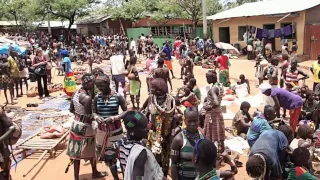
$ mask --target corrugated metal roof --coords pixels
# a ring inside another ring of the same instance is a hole
[[[95,16],[90,16],[83,19],[77,22],[77,24],[93,24],[100,23],[112,17],[108,15],[97,15]]]
[[[211,16],[208,16],[207,19],[213,20],[230,18],[241,17],[248,17],[253,16],[268,15],[281,14],[301,11],[309,9],[316,6],[320,4],[320,0],[271,0],[269,1],[262,1],[251,3],[247,3],[237,7],[221,12]]]
[[[63,23],[60,21],[50,21],[50,26],[53,28],[68,28],[69,24],[69,22],[63,22]],[[14,21],[0,21],[0,26],[16,26],[16,22]],[[44,22],[35,22],[33,23],[36,27],[37,26],[44,28],[48,27],[48,22],[46,21],[42,21]],[[75,24],[71,26],[71,29],[76,29],[76,24]],[[19,25],[19,22],[18,23]]]

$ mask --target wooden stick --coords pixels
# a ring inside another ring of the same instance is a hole
[[[52,146],[52,149],[56,147],[61,141],[67,137],[67,135],[69,135],[70,130],[69,130],[66,132],[65,133],[59,140],[56,144]]]
[[[23,177],[26,177],[39,163],[46,154],[48,151],[49,150],[45,150],[42,154],[38,159],[31,167],[24,175],[23,173]]]

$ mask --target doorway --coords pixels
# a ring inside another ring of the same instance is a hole
[[[304,54],[310,55],[310,59],[314,60],[318,59],[318,57],[320,54],[320,48],[319,50],[320,44],[320,25],[306,25],[305,28],[304,49]]]
[[[219,30],[219,41],[222,42],[226,43],[230,43],[230,28],[228,27],[220,27]]]
[[[264,24],[263,27],[263,29],[272,30],[276,29],[275,28],[275,24]],[[275,48],[275,38],[270,38],[272,39],[267,39],[267,44],[269,41],[272,45],[272,49],[274,52]]]

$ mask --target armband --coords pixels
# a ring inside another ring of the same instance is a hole
[[[175,150],[171,150],[170,154],[174,156],[178,156],[180,153],[180,151]]]
[[[142,176],[137,176],[132,179],[134,180],[144,180],[144,177]]]

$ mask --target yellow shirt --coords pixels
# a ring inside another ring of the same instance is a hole
[[[9,55],[8,60],[9,66],[11,75],[13,76],[11,77],[19,77],[19,72],[18,65],[16,60],[10,56]]]
[[[316,83],[320,83],[320,80],[318,76],[320,69],[320,63],[319,65],[317,60],[316,62],[313,63],[311,68],[312,68],[314,73],[313,78],[314,82]]]

